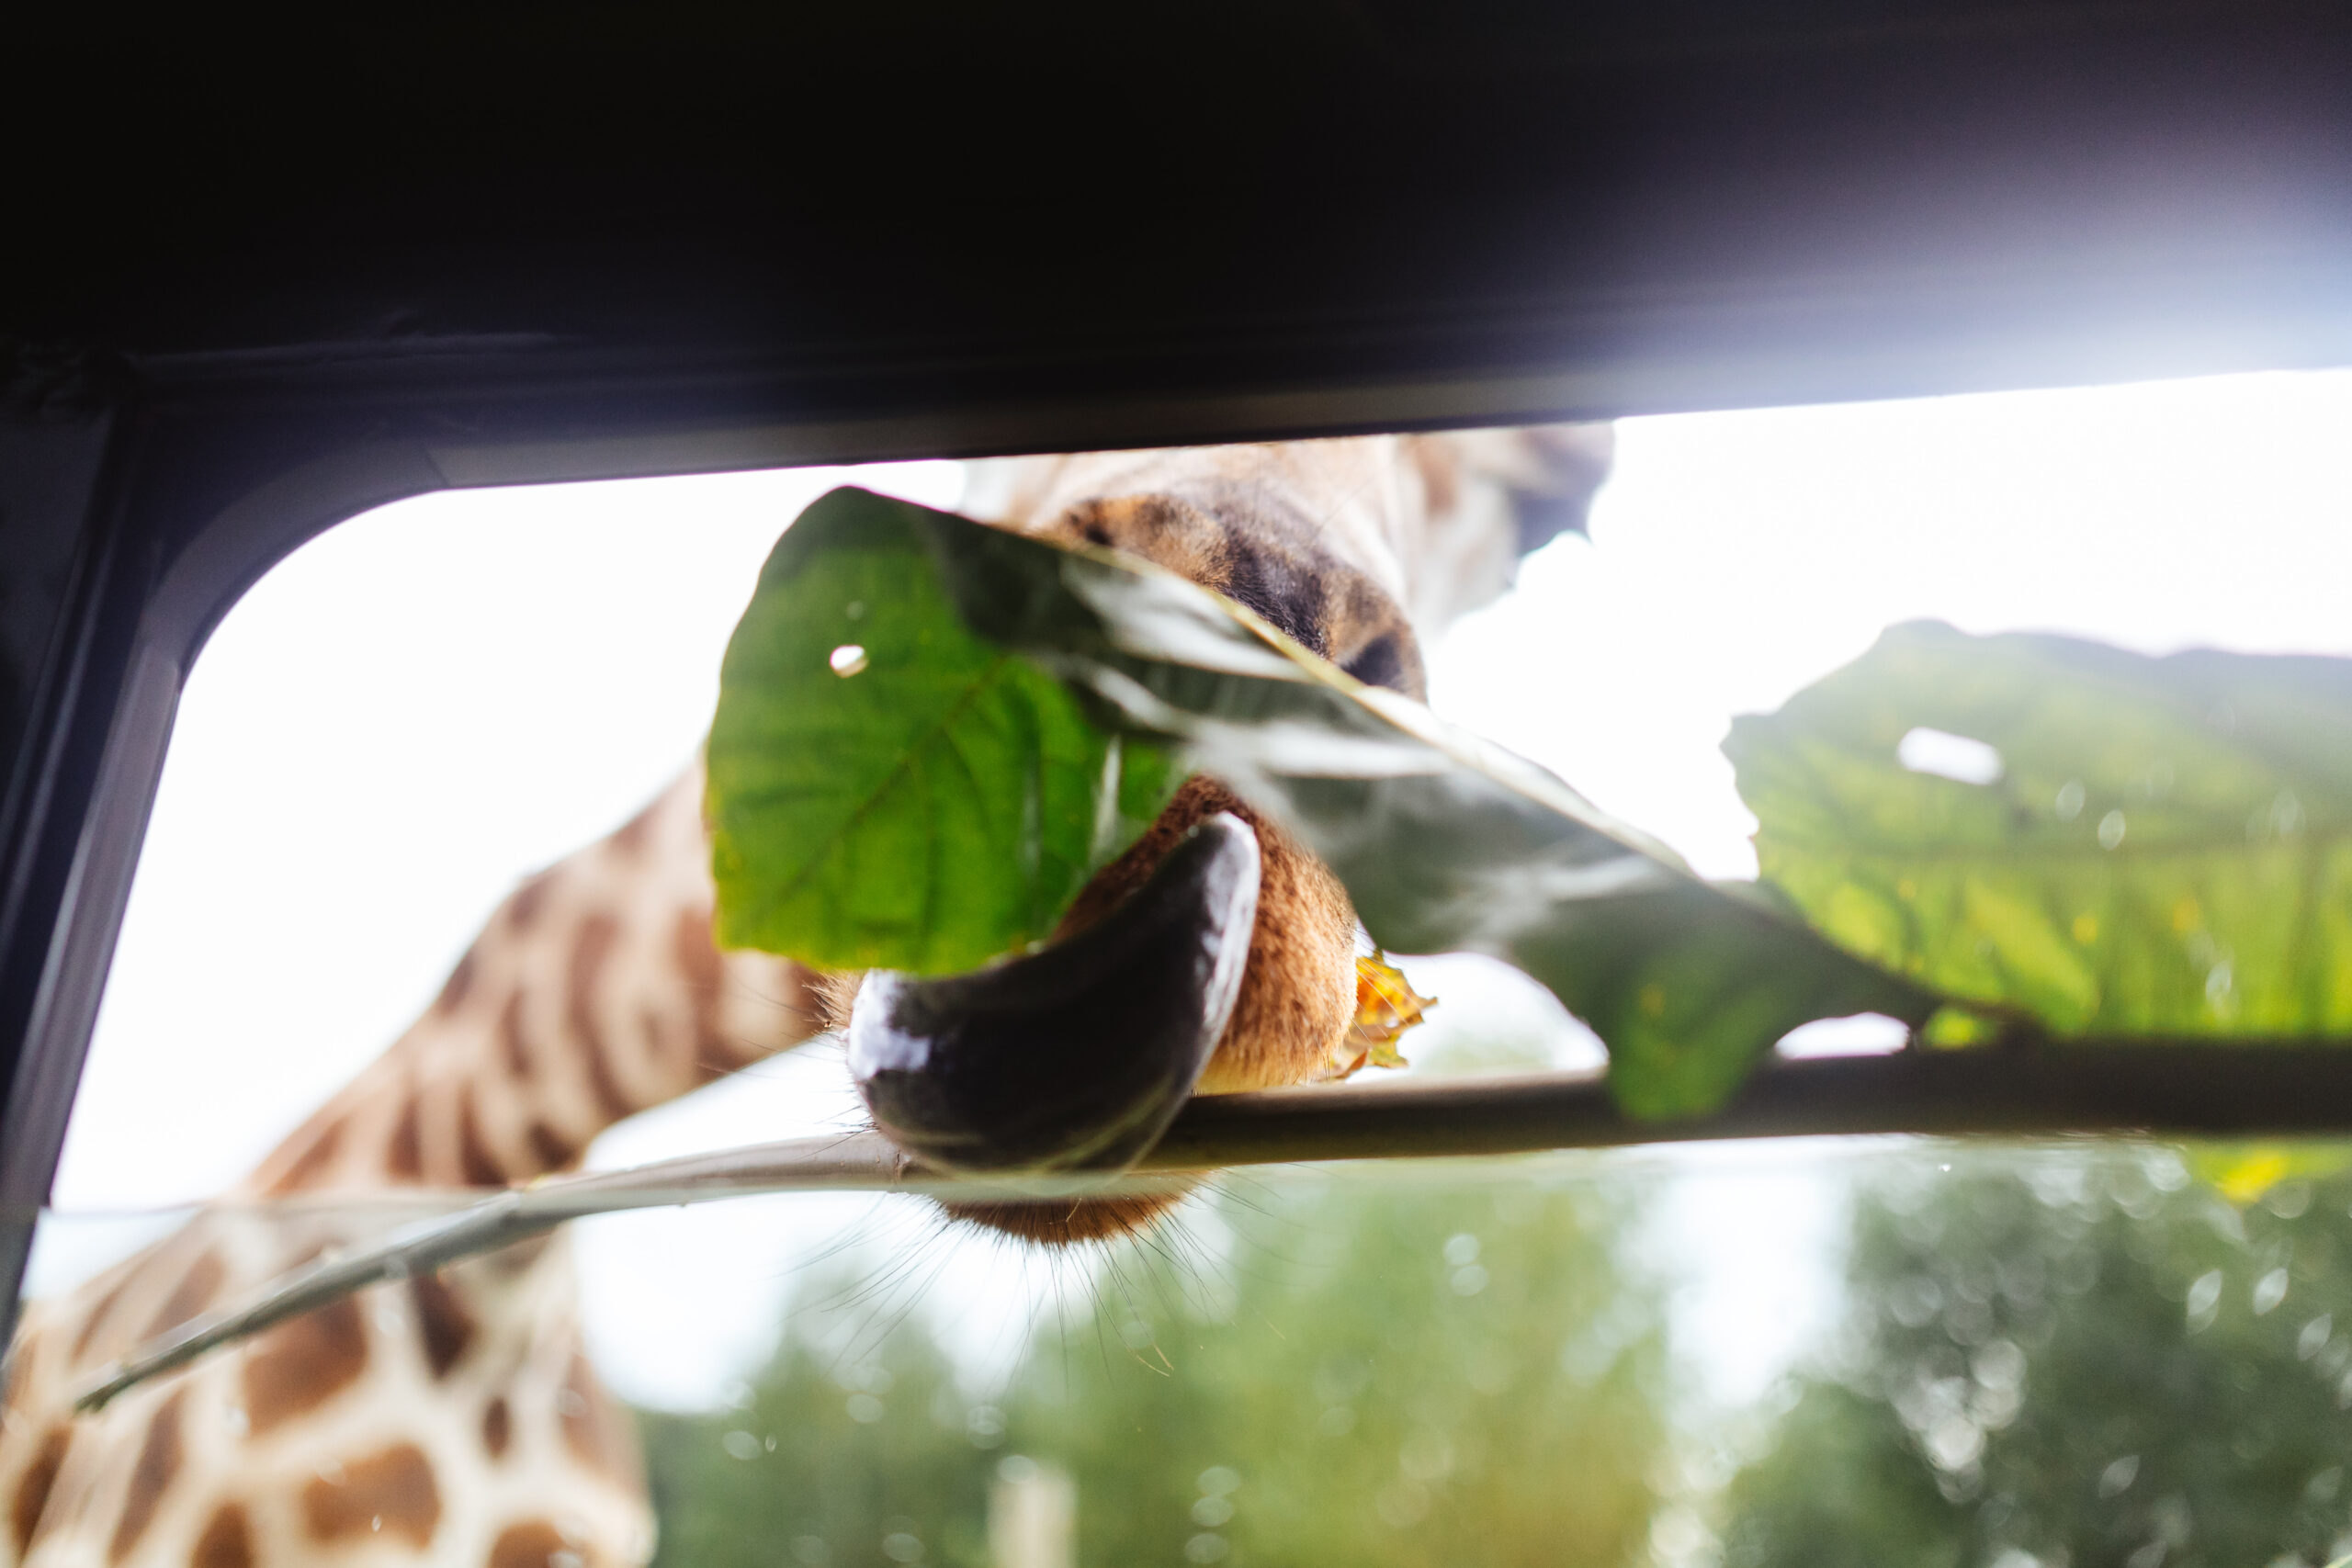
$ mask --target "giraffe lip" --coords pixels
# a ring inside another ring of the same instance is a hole
[[[926,979],[882,970],[868,975],[855,1001],[846,1041],[850,1067],[878,1128],[924,1165],[959,1172],[1120,1170],[1131,1165],[1157,1140],[1195,1086],[1230,1018],[1249,951],[1260,887],[1261,851],[1253,829],[1222,812],[1201,822],[1136,893],[1092,928],[1033,953],[968,975]]]

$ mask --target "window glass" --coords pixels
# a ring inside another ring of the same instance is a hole
[[[266,1343],[235,1350],[245,1393],[172,1416],[221,1434],[133,1539],[185,1554],[238,1495],[243,1539],[331,1540],[343,1524],[424,1554],[508,1507],[515,1559],[569,1568],[607,1551],[679,1563],[1654,1562],[1665,1568],[1911,1562],[1983,1568],[2324,1563],[2351,1551],[2352,1171],[2325,1149],[2191,1150],[2124,1141],[1956,1145],[1881,1138],[1264,1169],[1215,1179],[1132,1241],[1046,1250],[947,1219],[928,1201],[849,1192],[777,1195],[584,1220],[541,1255],[469,1262],[456,1315],[421,1281],[369,1292],[352,1345],[415,1341],[424,1385],[464,1418],[386,1414],[383,1442],[288,1481],[258,1442],[368,1397],[324,1349],[277,1384]],[[372,512],[297,551],[234,609],[190,680],[29,1290],[62,1324],[85,1320],[135,1247],[185,1246],[178,1280],[267,1251],[351,1246],[458,1200],[345,1191],[308,1205],[237,1188],[246,1172],[441,996],[469,942],[524,879],[625,821],[696,754],[726,639],[775,536],[805,503],[844,480],[954,507],[965,475],[942,463],[445,493]],[[2283,376],[1624,421],[1589,528],[1529,555],[1512,589],[1426,648],[1433,707],[1548,767],[1713,876],[1754,876],[1753,829],[1718,746],[1734,715],[1770,711],[1905,619],[2071,633],[2154,654],[2188,647],[2352,655],[2352,478],[2340,460],[2352,375]],[[1600,1043],[1539,986],[1489,958],[1430,954],[1399,961],[1436,1009],[1404,1042],[1408,1076],[1600,1067]],[[619,1123],[584,1153],[590,1168],[865,1124],[836,1041],[825,1037]],[[99,1458],[40,1464],[38,1420],[0,1464],[19,1505],[18,1543],[127,1528]],[[1781,1044],[1788,1055],[1892,1050],[1900,1028],[1863,1019],[1815,1025]],[[540,1452],[589,1474],[539,1517],[513,1500]],[[531,1355],[492,1367],[491,1301],[529,1317]],[[143,1438],[92,1424],[79,1451],[136,1468]],[[163,1308],[162,1296],[113,1325],[126,1348]],[[233,1190],[232,1218],[190,1220],[192,1207]],[[625,1529],[642,1486],[658,1530]]]

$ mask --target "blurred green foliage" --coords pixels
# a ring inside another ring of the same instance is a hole
[[[1060,1468],[1076,1480],[1079,1563],[1621,1564],[1637,1556],[1655,1502],[1649,1479],[1666,1445],[1661,1295],[1618,1256],[1631,1213],[1612,1184],[1563,1178],[1556,1165],[1543,1179],[1475,1182],[1427,1170],[1245,1182],[1195,1206],[1184,1228],[1106,1255],[1090,1282],[1092,1315],[1045,1324],[1004,1391],[981,1404],[959,1387],[919,1316],[842,1337],[818,1314],[796,1314],[775,1358],[736,1407],[707,1416],[644,1417],[665,1564],[805,1564],[816,1568],[987,1563],[988,1489],[1012,1455]]]
[[[1946,1567],[2215,1568],[2328,1562],[2352,1549],[2352,1181],[2288,1179],[2243,1210],[2198,1180],[2170,1150],[2078,1149],[1959,1153],[1864,1182],[1852,1236],[1846,1335],[1824,1367],[1797,1382],[1770,1451],[1736,1477],[1724,1500],[1724,1568]]]

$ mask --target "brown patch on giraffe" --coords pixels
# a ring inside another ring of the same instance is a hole
[[[534,1075],[534,1065],[528,1042],[524,1033],[522,1020],[523,990],[518,986],[510,995],[501,1013],[497,1033],[503,1056],[512,1076],[527,1082]]]
[[[1457,444],[1441,437],[1406,436],[1400,443],[1403,456],[1420,479],[1423,486],[1425,504],[1430,513],[1440,514],[1450,512],[1459,503],[1461,452]]]
[[[492,1459],[502,1459],[512,1438],[512,1413],[507,1400],[502,1395],[493,1397],[484,1409],[481,1425],[483,1447]]]
[[[250,1433],[257,1437],[289,1418],[315,1408],[356,1381],[367,1366],[368,1348],[359,1305],[356,1298],[346,1297],[311,1311],[266,1332],[257,1339],[241,1371]]]
[[[6,1356],[5,1365],[6,1386],[5,1396],[0,1396],[0,1421],[11,1425],[34,1381],[34,1370],[43,1358],[48,1337],[39,1327],[28,1327],[21,1333],[15,1347]]]
[[[611,835],[607,841],[614,852],[623,860],[635,860],[643,854],[651,838],[653,827],[666,796],[656,797]]]
[[[414,1180],[422,1179],[422,1155],[419,1103],[413,1086],[406,1085],[402,1087],[403,1102],[386,1146],[387,1170],[393,1178]]]
[[[43,1438],[40,1449],[20,1477],[10,1503],[10,1526],[18,1556],[22,1556],[35,1535],[73,1439],[73,1431],[70,1426],[61,1425],[51,1427]]]
[[[428,1546],[437,1527],[441,1506],[431,1465],[421,1448],[403,1442],[341,1465],[339,1482],[318,1477],[304,1486],[302,1501],[305,1526],[311,1539],[324,1543],[352,1537],[401,1536],[420,1551]]]
[[[574,943],[567,974],[567,1022],[582,1048],[579,1054],[600,1110],[607,1122],[619,1120],[638,1108],[616,1081],[596,1011],[598,980],[620,932],[617,921],[608,914],[597,913],[583,919]]]
[[[510,1525],[493,1541],[487,1562],[487,1568],[550,1568],[561,1552],[575,1560],[583,1560],[583,1554],[570,1543],[555,1526],[541,1518]]]
[[[182,1461],[180,1414],[187,1393],[185,1388],[175,1393],[154,1411],[130,1476],[125,1497],[108,1549],[109,1560],[119,1563],[130,1554],[153,1519],[158,1502],[177,1473]]]
[[[509,928],[518,933],[527,931],[537,922],[547,897],[559,874],[560,868],[551,867],[526,879],[507,901],[506,913]]]
[[[478,955],[474,947],[469,947],[452,969],[430,1010],[436,1015],[447,1016],[458,1009],[471,990],[478,972]]]
[[[557,1400],[560,1432],[566,1448],[583,1466],[630,1485],[639,1483],[642,1470],[631,1430],[617,1417],[611,1400],[595,1379],[585,1356],[574,1350]]]
[[[340,1152],[346,1129],[345,1119],[339,1117],[327,1121],[313,1130],[309,1143],[266,1188],[267,1195],[277,1196],[302,1190],[311,1185]]]
[[[247,1514],[242,1504],[227,1501],[215,1509],[194,1545],[190,1557],[190,1568],[254,1568],[255,1560]]]
[[[467,1185],[476,1187],[504,1187],[507,1183],[507,1174],[484,1140],[479,1120],[474,1094],[469,1089],[461,1095],[458,1122],[458,1152],[461,1178]]]
[[[415,1306],[421,1344],[429,1367],[435,1380],[445,1378],[464,1355],[476,1336],[480,1325],[455,1291],[436,1273],[413,1275],[410,1284]]]
[[[134,1276],[126,1265],[125,1271],[100,1297],[83,1322],[73,1345],[70,1359],[78,1363],[91,1347],[99,1331],[107,1323]]]
[[[534,1120],[526,1131],[526,1138],[543,1171],[560,1170],[571,1165],[580,1153],[580,1146],[542,1120]]]
[[[219,1253],[209,1248],[196,1259],[158,1310],[141,1337],[154,1338],[189,1320],[212,1302],[226,1276],[226,1266]]]
[[[517,1278],[529,1270],[556,1239],[556,1232],[548,1231],[517,1241],[468,1261],[464,1266],[469,1273],[478,1269],[492,1276],[509,1279]]]
[[[724,963],[715,943],[709,916],[692,909],[680,911],[673,930],[673,960],[684,979],[691,1005],[690,1054],[696,1078],[706,1081],[722,1076],[737,1064],[736,1053],[732,1052],[720,1026],[720,1007],[725,974]]]

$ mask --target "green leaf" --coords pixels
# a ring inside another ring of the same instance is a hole
[[[1761,872],[1841,947],[1962,1001],[2029,1018],[2058,1035],[2306,1037],[2352,1034],[2352,660],[2193,652],[2155,659],[2054,636],[1973,637],[1925,622],[1892,628],[1867,655],[1792,699],[1777,715],[1739,719],[1725,745],[1753,812]],[[1968,738],[1998,750],[2001,773],[1981,784],[1905,769],[1896,750],[1915,728]]]
[[[855,491],[837,491],[807,513],[780,544],[729,657],[710,756],[721,939],[830,963],[953,969],[1044,933],[1091,868],[1125,843],[1180,773],[1208,772],[1295,828],[1343,878],[1374,940],[1396,952],[1483,951],[1514,963],[1547,985],[1611,1045],[1614,1090],[1630,1112],[1655,1117],[1701,1113],[1722,1102],[1779,1035],[1812,1019],[1872,1010],[1924,1019],[1934,1001],[1826,944],[1769,891],[1702,883],[1671,852],[1593,807],[1551,775],[1447,725],[1396,694],[1364,687],[1242,609],[1171,575],[1100,552],[1073,551]],[[1102,795],[1086,791],[1117,735],[1128,771],[1151,784],[1121,795],[1115,832],[1082,832]],[[866,672],[843,680],[826,667],[831,649],[853,640],[867,649]],[[1063,764],[1021,754],[1051,742]],[[1180,767],[1136,765],[1175,749]],[[1020,823],[1060,823],[1033,836]]]
[[[813,503],[776,546],[728,650],[708,750],[708,795],[721,944],[779,952],[825,967],[888,966],[928,974],[966,970],[1046,936],[1087,879],[1127,846],[1164,805],[1177,782],[1165,749],[1110,733],[1091,721],[1060,681],[967,629],[946,598],[929,541],[931,513],[860,491],[841,489]]]

